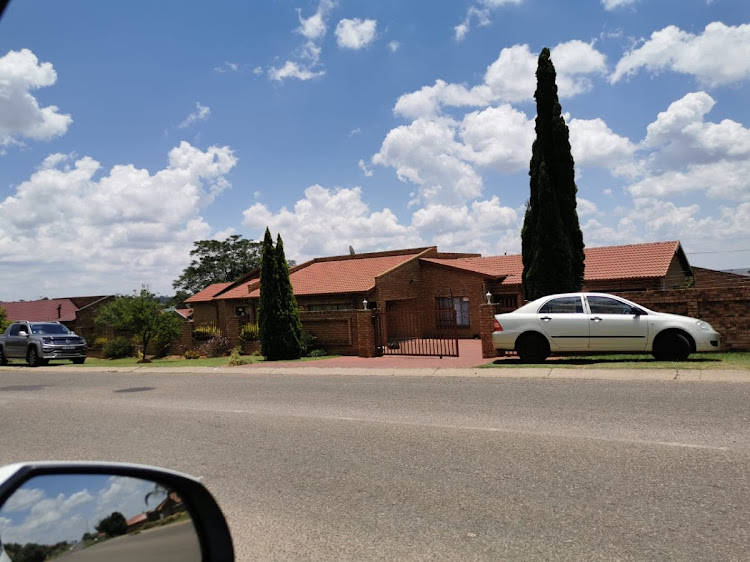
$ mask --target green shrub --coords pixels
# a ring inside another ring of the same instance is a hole
[[[186,350],[184,354],[184,358],[189,360],[192,359],[199,359],[201,356],[200,352],[196,350]]]
[[[309,354],[310,357],[323,357],[327,355],[327,352],[323,349],[319,348],[311,351]]]
[[[252,341],[258,341],[260,337],[258,323],[254,324],[245,324],[241,329],[239,335],[240,339],[247,342]]]
[[[229,354],[231,347],[229,339],[223,336],[217,336],[208,340],[199,347],[201,353],[209,357],[221,357]]]
[[[195,327],[192,333],[192,337],[196,340],[202,341],[206,341],[216,337],[221,337],[222,335],[221,330],[214,324],[205,324]]]
[[[108,341],[109,340],[105,337],[97,337],[92,341],[94,342],[90,345],[91,349],[100,350],[102,350],[107,343]]]
[[[317,347],[316,343],[317,337],[313,334],[309,332],[303,330],[300,337],[302,350],[302,354],[305,356],[312,356],[311,354]]]
[[[136,348],[132,341],[132,339],[127,337],[118,337],[107,341],[102,348],[104,357],[111,359],[134,357],[135,355]]]
[[[233,348],[230,354],[228,364],[231,366],[235,366],[242,365],[250,363],[250,359],[242,356],[241,353],[241,349],[238,345],[238,347]]]

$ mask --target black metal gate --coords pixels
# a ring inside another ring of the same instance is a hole
[[[440,356],[459,357],[458,340],[456,333],[456,311],[452,308],[436,308],[434,318],[410,306],[408,301],[388,302],[385,310],[379,309],[376,314],[376,342],[379,355]]]

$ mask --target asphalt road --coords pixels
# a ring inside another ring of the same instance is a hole
[[[745,560],[750,554],[750,384],[665,381],[634,381],[542,379],[231,374],[130,374],[21,369],[0,372],[0,463],[44,459],[102,459],[162,465],[203,477],[226,512],[240,560]]]
[[[66,562],[134,562],[201,562],[201,551],[197,536],[191,522],[187,521],[110,539],[106,541],[72,553],[64,558]]]

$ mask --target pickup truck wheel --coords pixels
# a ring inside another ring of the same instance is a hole
[[[85,361],[85,357],[83,358],[76,358],[72,359],[72,363],[75,364],[83,364]]]
[[[35,347],[30,347],[27,353],[27,364],[31,367],[36,367],[43,363],[39,358],[38,353]]]
[[[657,360],[664,361],[685,361],[688,357],[691,351],[691,346],[686,337],[680,333],[674,332],[668,332],[659,335],[654,343],[653,351],[653,355]]]
[[[8,360],[3,351],[1,347],[0,350],[0,366],[4,366],[8,365]]]
[[[533,333],[528,333],[520,336],[516,343],[516,350],[522,363],[541,363],[548,357],[550,352],[549,345],[544,337],[539,334]]]

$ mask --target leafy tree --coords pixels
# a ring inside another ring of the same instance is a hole
[[[175,295],[169,298],[166,303],[168,307],[174,307],[178,309],[183,308],[190,308],[185,303],[186,299],[187,299],[194,294],[184,290],[178,290]]]
[[[279,234],[277,238],[277,245],[274,247],[270,231],[266,229],[263,245],[260,285],[260,300],[258,310],[261,352],[268,360],[298,359],[301,354],[301,335],[302,331],[298,307],[290,281],[288,266],[285,258],[283,242]]]
[[[105,534],[110,537],[113,537],[123,535],[127,532],[127,522],[122,513],[115,511],[107,517],[101,519],[95,527],[97,531]]]
[[[35,543],[27,543],[22,545],[17,543],[9,543],[5,545],[5,550],[9,558],[14,562],[44,562],[47,558],[49,550],[46,546]]]
[[[556,75],[550,56],[549,49],[545,47],[539,56],[537,72],[537,88],[535,94],[537,113],[535,126],[536,138],[533,144],[530,166],[530,194],[522,230],[522,257],[524,266],[522,280],[526,300],[532,300],[546,294],[581,290],[584,274],[584,244],[576,209],[576,199],[577,189],[574,176],[574,162],[569,141],[569,132],[564,120],[557,94]]]
[[[10,323],[7,318],[7,313],[4,307],[0,306],[0,333],[2,333],[7,327]]]
[[[101,307],[95,319],[96,323],[101,326],[108,326],[137,335],[141,341],[144,356],[141,362],[147,362],[145,355],[149,343],[154,337],[162,343],[174,341],[179,338],[182,332],[182,322],[178,315],[169,313],[163,313],[162,305],[158,301],[154,294],[150,293],[147,287],[143,286],[140,292],[129,296],[120,296]]]
[[[194,242],[194,249],[189,253],[192,258],[191,263],[173,283],[173,288],[193,294],[198,292],[213,283],[225,283],[232,282],[244,274],[259,266],[261,257],[261,243],[246,239],[239,235],[232,235],[222,241],[214,240],[201,240]]]

